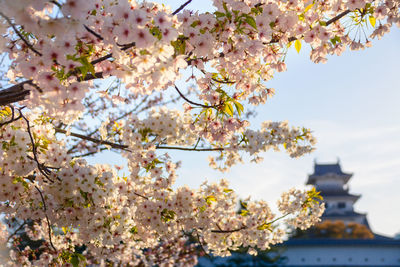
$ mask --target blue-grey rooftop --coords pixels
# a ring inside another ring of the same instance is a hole
[[[314,167],[314,171],[313,175],[320,176],[331,173],[341,175],[348,175],[348,174],[343,172],[339,163],[333,164],[321,164],[315,163]]]
[[[291,239],[287,241],[282,244],[284,246],[351,246],[355,245],[366,246],[393,246],[400,247],[400,240],[395,239],[377,235],[372,239],[345,239],[323,238],[304,239],[300,238],[296,239]]]
[[[308,180],[306,184],[315,184],[317,179],[319,179],[319,177],[324,176],[329,174],[338,175],[336,176],[341,177],[344,179],[344,183],[347,183],[352,175],[351,173],[347,173],[343,172],[339,163],[333,164],[321,164],[315,163],[314,166],[314,173],[310,175],[309,174]]]

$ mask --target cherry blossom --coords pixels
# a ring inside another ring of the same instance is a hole
[[[38,0],[8,0],[0,2],[0,50],[8,56],[9,64],[7,76],[10,86],[0,92],[0,203],[0,211],[10,220],[22,221],[21,226],[32,240],[42,240],[39,255],[30,247],[18,248],[18,231],[5,238],[6,230],[2,225],[0,239],[12,246],[9,265],[55,266],[100,265],[196,265],[196,251],[224,256],[241,247],[249,247],[249,254],[283,241],[285,223],[304,229],[318,222],[324,208],[315,189],[303,190],[291,189],[278,200],[278,213],[274,213],[266,202],[249,198],[242,201],[242,211],[237,211],[238,196],[224,178],[216,183],[205,182],[198,188],[176,187],[177,171],[182,163],[171,158],[167,150],[198,151],[209,154],[209,166],[224,172],[250,155],[250,161],[261,162],[264,150],[284,151],[291,157],[299,157],[313,151],[316,141],[308,128],[290,126],[287,121],[277,122],[265,121],[258,127],[249,124],[250,105],[264,104],[276,91],[267,84],[276,71],[283,72],[290,68],[285,61],[288,51],[294,48],[299,52],[302,44],[311,47],[310,58],[314,63],[326,63],[329,55],[341,55],[347,47],[354,51],[370,47],[373,39],[380,39],[395,25],[400,26],[399,0],[381,1],[359,0],[314,2],[308,1],[213,0],[215,11],[204,13],[183,10],[190,0],[174,11],[167,6],[145,1],[77,0],[54,1]],[[89,163],[86,158],[107,149],[119,153],[127,162],[123,167]],[[180,110],[175,103],[184,100],[184,106]]]

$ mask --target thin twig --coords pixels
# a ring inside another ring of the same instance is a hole
[[[49,174],[51,174],[51,170],[50,172],[44,165],[39,162],[37,155],[37,149],[35,144],[34,139],[31,132],[31,129],[29,121],[22,113],[21,109],[19,109],[20,114],[21,116],[25,121],[27,125],[27,131],[30,138],[31,143],[32,147],[33,158],[36,163],[39,170],[45,178],[52,182],[54,182],[51,178],[50,180]]]
[[[46,203],[44,199],[43,195],[40,189],[35,185],[35,187],[39,193],[43,204],[43,207],[45,216],[48,226],[48,230],[49,242],[55,253],[56,252],[57,254],[57,250],[54,245],[52,241],[52,233],[50,221],[47,215],[47,208]]]
[[[22,118],[21,114],[17,117],[15,119],[15,111],[13,106],[11,105],[9,105],[10,108],[12,113],[11,115],[11,119],[2,123],[0,123],[0,128],[4,126],[5,125],[9,124]]]
[[[12,237],[14,237],[17,233],[18,231],[22,229],[22,227],[26,225],[27,223],[25,220],[11,235],[7,238],[7,242],[5,243],[8,243]]]
[[[212,78],[212,80],[219,83],[228,84],[233,84],[237,82],[235,81],[225,80],[215,79],[217,78]]]
[[[92,61],[91,62],[92,65],[94,65],[110,58],[112,58],[112,53],[110,53],[104,56],[99,58]],[[122,45],[121,46],[123,47],[120,49],[124,51],[129,49],[135,46],[135,45],[134,41],[133,43]]]
[[[328,26],[333,23],[340,19],[346,15],[351,12],[351,10],[347,10],[343,12],[334,17],[326,22],[325,21],[325,26]],[[273,38],[270,42],[264,43],[262,44],[271,44],[279,42],[279,38]],[[291,36],[293,37],[289,37],[288,40],[290,42],[297,40],[298,38]]]
[[[79,138],[85,140],[102,145],[108,145],[112,147],[113,148],[120,149],[124,150],[129,151],[128,146],[119,144],[97,139],[77,133],[71,132],[70,135],[71,136]],[[56,133],[68,134],[67,133],[67,131],[63,129],[59,128],[55,128]]]
[[[36,54],[40,56],[42,56],[42,53],[41,53],[34,48],[32,44],[30,44],[28,40],[26,40],[24,36],[20,33],[14,24],[4,13],[0,12],[0,16],[2,16],[13,29],[20,39],[25,43],[28,48]]]
[[[215,105],[206,105],[194,102],[185,97],[181,91],[180,91],[176,85],[174,85],[174,86],[176,90],[183,99],[189,103],[193,105],[199,106],[205,108],[216,108],[220,106],[221,106],[221,104]]]
[[[172,13],[172,15],[175,15],[185,8],[186,6],[192,2],[192,0],[188,0]]]
[[[133,192],[135,195],[143,198],[147,200],[149,199],[149,198],[138,193],[134,192]]]
[[[165,149],[174,150],[191,151],[197,151],[201,152],[208,151],[222,151],[225,149],[223,148],[190,148],[182,147],[164,146],[156,146],[156,149]]]
[[[196,230],[196,235],[201,249],[205,254],[208,258],[212,258],[211,257],[207,251],[205,249],[203,245],[198,232]]]
[[[242,230],[247,229],[247,227],[245,226],[241,226],[243,227],[231,230],[211,230],[211,232],[216,233],[231,233],[238,232]]]
[[[63,6],[61,4],[54,0],[52,0],[48,2],[55,4],[57,7],[61,8]]]
[[[85,25],[83,25],[86,30],[97,38],[101,40],[104,40],[104,38],[99,34],[94,31],[87,26]]]
[[[112,148],[119,149],[127,151],[132,152],[132,150],[130,150],[128,146],[107,141],[96,139],[89,136],[85,136],[85,135],[72,132],[68,135],[75,137],[95,143],[101,145],[108,145],[112,147]],[[190,148],[182,147],[166,146],[162,146],[158,145],[157,144],[156,149],[168,149],[172,150],[193,151],[222,151],[225,149],[223,148]],[[63,129],[57,128],[55,128],[56,133],[68,134],[67,133],[67,131]]]
[[[346,15],[351,12],[351,10],[347,10],[343,12],[331,19],[326,22],[326,26],[327,26],[335,22],[340,19]]]

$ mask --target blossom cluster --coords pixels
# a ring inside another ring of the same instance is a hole
[[[146,151],[140,145],[130,154],[129,164],[130,176],[120,177],[115,170],[107,165],[90,165],[83,159],[73,159],[67,154],[64,142],[55,139],[53,130],[43,118],[36,113],[27,114],[30,130],[26,131],[27,121],[21,120],[13,122],[13,127],[1,128],[0,134],[3,141],[1,152],[1,170],[2,192],[0,196],[3,204],[0,210],[9,216],[24,220],[28,219],[38,221],[38,228],[30,233],[32,239],[43,239],[54,247],[41,256],[38,263],[43,264],[57,263],[63,264],[65,253],[74,254],[74,247],[86,245],[89,260],[93,263],[106,259],[112,262],[129,263],[135,260],[143,260],[145,249],[156,247],[162,242],[171,242],[174,238],[195,235],[207,250],[217,255],[229,255],[229,249],[238,248],[243,245],[265,249],[270,245],[282,240],[283,230],[272,223],[275,216],[265,202],[248,200],[245,213],[238,214],[236,208],[238,199],[226,180],[222,180],[218,183],[203,183],[199,189],[191,189],[185,186],[174,189],[177,164],[170,161],[167,154],[157,155],[152,144]],[[309,221],[317,221],[323,209],[320,203],[304,201],[304,205],[296,207],[290,206],[281,208],[281,213],[296,216],[300,216],[305,208],[313,211],[306,216]],[[40,149],[35,163],[30,136],[33,136],[34,146]],[[296,191],[293,195],[303,201],[309,193]],[[152,123],[150,119],[146,121],[138,121],[137,125],[147,126]],[[17,257],[20,262],[27,262],[27,257],[22,253]],[[47,175],[39,171],[46,168],[53,170]],[[176,132],[159,131],[167,136]],[[167,125],[173,121],[163,120]],[[146,137],[140,135],[139,142]],[[174,113],[166,111],[165,116]],[[61,230],[63,234],[53,234]]]
[[[55,1],[37,0],[2,1],[0,8],[8,15],[2,14],[0,34],[6,34],[1,46],[8,53],[13,64],[8,74],[11,81],[21,77],[33,80],[30,97],[26,104],[30,106],[43,106],[45,111],[58,119],[68,122],[75,120],[80,116],[84,108],[81,101],[92,84],[89,80],[111,76],[121,79],[133,95],[144,95],[166,89],[180,79],[179,70],[190,69],[202,74],[193,77],[199,89],[199,98],[211,103],[220,101],[224,85],[229,87],[233,97],[242,101],[247,99],[252,104],[264,103],[272,92],[264,83],[272,78],[274,71],[286,71],[285,56],[292,42],[300,51],[302,41],[311,46],[311,59],[315,62],[325,62],[328,54],[341,54],[348,45],[352,49],[359,49],[370,45],[369,38],[379,38],[390,30],[392,24],[400,24],[398,0],[382,1],[326,1],[322,3],[307,1],[227,1],[217,0],[213,1],[218,11],[202,14],[185,11],[175,16],[168,7],[153,3],[122,0],[118,1],[68,0],[63,5]],[[350,29],[364,27],[369,22],[375,30],[363,41]],[[350,22],[342,23],[340,18],[351,13]],[[25,43],[18,39],[24,32],[26,36]],[[23,32],[19,32],[16,25],[23,25]],[[7,23],[13,26],[9,31]]]
[[[280,222],[305,229],[318,221],[324,207],[315,191],[289,190],[278,203],[280,216],[273,213],[265,201],[244,200],[239,214],[236,210],[238,199],[226,180],[211,184],[206,182],[196,189],[175,186],[178,165],[162,149],[175,149],[189,151],[208,151],[219,154],[210,157],[210,166],[223,171],[242,160],[243,155],[249,154],[254,162],[259,162],[263,151],[284,149],[293,158],[312,151],[315,140],[308,129],[291,127],[285,122],[264,122],[258,130],[250,128],[250,123],[245,118],[245,103],[256,105],[265,103],[275,92],[267,83],[274,75],[287,69],[285,58],[292,46],[299,52],[303,43],[311,47],[310,60],[322,64],[330,54],[340,55],[347,47],[354,50],[370,46],[373,38],[381,38],[395,24],[400,27],[399,0],[288,1],[270,0],[213,0],[215,11],[202,13],[179,9],[175,11],[166,6],[145,1],[119,0],[6,0],[0,2],[0,51],[8,55],[10,66],[6,78],[14,85],[0,93],[1,103],[7,103],[0,109],[0,211],[10,218],[34,221],[34,226],[25,230],[32,240],[43,240],[40,257],[36,259],[31,249],[13,250],[12,260],[25,265],[112,264],[157,264],[153,254],[170,249],[164,263],[180,261],[195,264],[184,241],[192,239],[207,253],[224,256],[241,246],[263,249],[282,241],[284,231]],[[105,147],[117,150],[127,159],[127,175],[121,176],[117,169],[106,164],[94,165],[72,154],[85,146],[71,143],[71,137],[94,143],[89,153],[95,153]],[[151,101],[149,97],[170,94],[170,89],[186,102],[183,111],[162,107],[150,109],[158,100]],[[101,120],[101,126],[86,135],[70,129],[83,130],[84,120],[91,116]],[[191,73],[186,82],[194,83],[192,93],[189,97],[176,85]],[[107,81],[117,79],[119,86],[102,90],[94,80]],[[2,93],[13,96],[6,101]],[[136,108],[147,113],[139,115]],[[84,248],[83,254],[75,248]],[[113,107],[103,111],[102,107]]]
[[[149,150],[171,146],[192,147],[194,151],[200,145],[209,145],[210,149],[218,152],[219,156],[210,158],[210,166],[223,171],[243,160],[241,156],[247,153],[252,156],[254,161],[258,161],[262,159],[259,154],[270,149],[278,150],[283,147],[291,157],[298,157],[312,151],[316,141],[308,129],[302,128],[289,127],[288,122],[264,122],[258,131],[250,129],[248,121],[234,118],[226,118],[222,120],[216,120],[212,118],[212,114],[208,113],[195,117],[195,122],[190,114],[164,108],[150,110],[148,118],[140,119],[136,116],[132,116],[125,121],[120,122],[124,125],[121,140],[134,152],[125,153],[129,163],[139,167],[140,160],[144,160],[143,166],[147,165],[149,161],[143,151],[149,154]],[[131,169],[132,175],[136,175],[140,168]],[[221,161],[221,165],[216,164]]]

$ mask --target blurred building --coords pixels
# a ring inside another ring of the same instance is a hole
[[[353,266],[400,266],[400,241],[392,238],[373,233],[370,228],[366,214],[354,211],[354,204],[361,196],[349,193],[349,188],[348,183],[353,174],[343,172],[339,163],[334,164],[321,164],[315,163],[314,168],[314,173],[308,176],[307,184],[315,186],[317,190],[321,192],[326,206],[326,210],[322,217],[322,223],[307,231],[299,234],[284,243],[282,247],[282,257],[286,259],[281,266]]]

